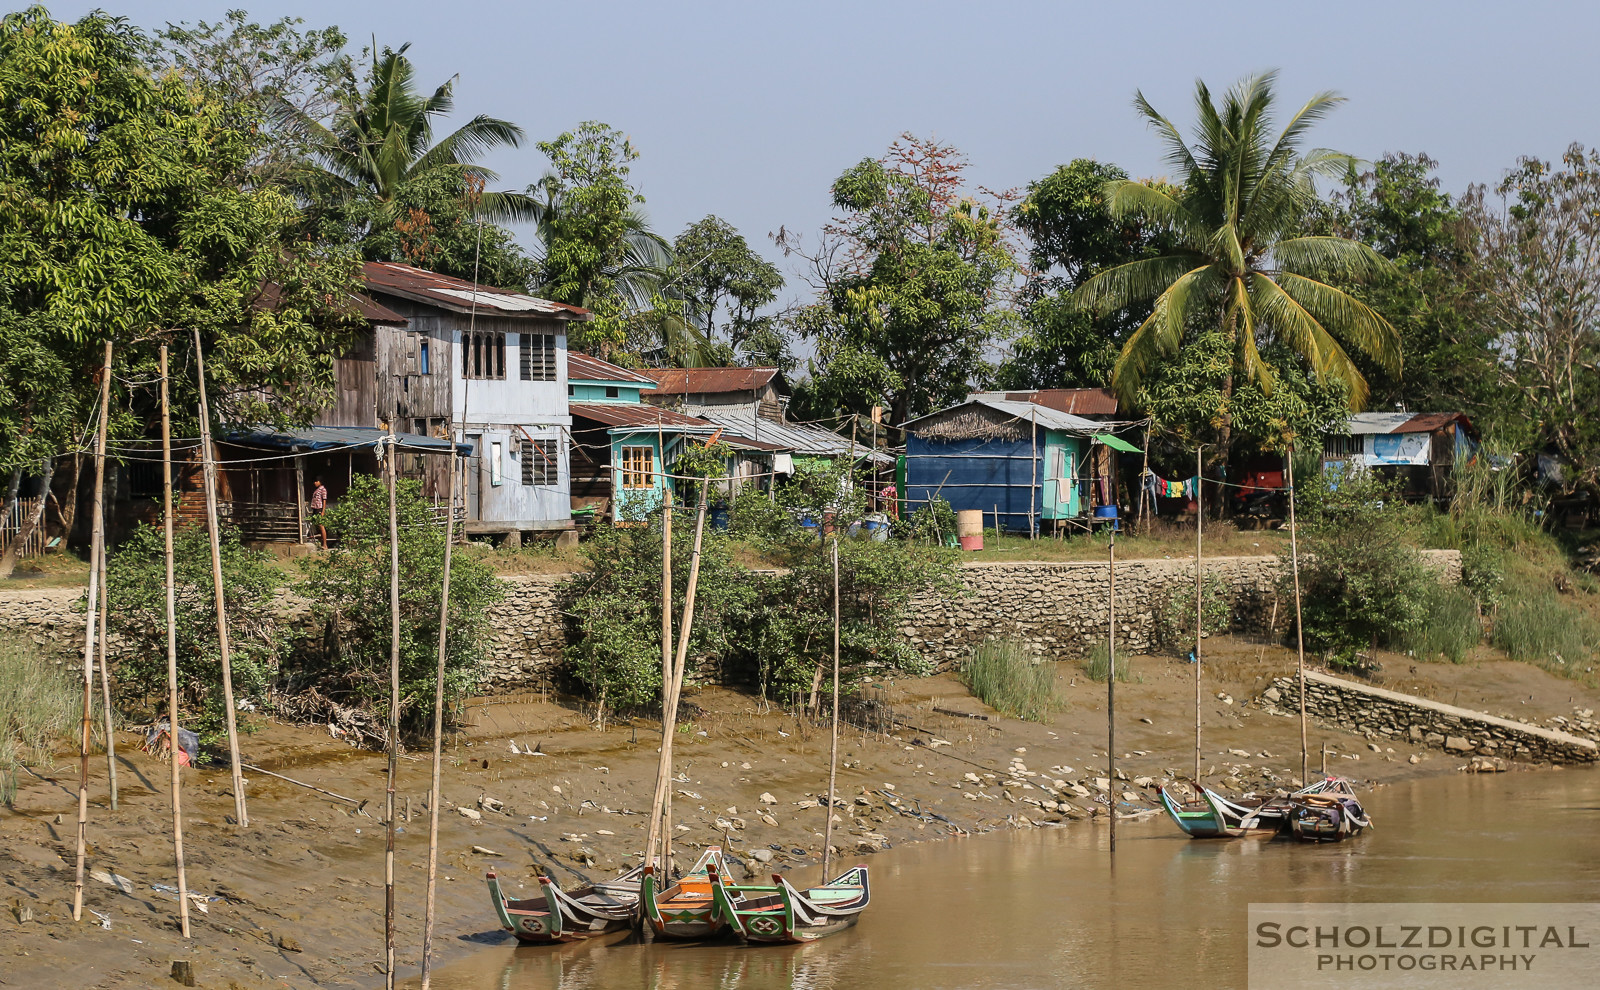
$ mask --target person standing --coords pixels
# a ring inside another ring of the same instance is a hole
[[[324,514],[329,498],[329,494],[320,477],[313,479],[313,485],[309,502],[309,508],[320,535],[322,547],[325,551],[328,547],[328,537],[325,525]]]

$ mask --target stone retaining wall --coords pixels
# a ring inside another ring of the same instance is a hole
[[[1527,762],[1570,763],[1593,762],[1600,758],[1600,748],[1591,740],[1542,727],[1472,711],[1307,670],[1306,705],[1308,715],[1322,723],[1375,739],[1402,740],[1413,746],[1426,746],[1465,756],[1475,755]],[[1292,676],[1276,679],[1260,698],[1265,709],[1274,714],[1298,716],[1299,704],[1298,679]]]
[[[1103,562],[1080,562],[972,564],[963,569],[966,594],[953,597],[925,595],[916,598],[900,631],[941,668],[960,661],[974,645],[1003,635],[1021,639],[1039,654],[1057,659],[1081,655],[1106,637],[1108,620],[1107,565]],[[1153,646],[1157,611],[1175,590],[1193,588],[1194,561],[1178,559],[1120,561],[1116,564],[1118,645],[1140,652]],[[1235,631],[1266,631],[1270,625],[1287,628],[1293,600],[1280,600],[1277,588],[1289,562],[1276,556],[1209,557],[1203,566],[1207,575],[1221,580],[1229,590]],[[1424,560],[1450,582],[1459,581],[1461,566],[1458,550],[1423,551]]]
[[[1057,658],[1079,655],[1106,635],[1106,564],[1098,562],[1038,563],[967,564],[962,573],[964,592],[953,596],[925,594],[914,599],[900,631],[935,665],[944,669],[963,658],[971,647],[987,639],[1005,636],[1019,637],[1042,655]],[[560,660],[565,632],[554,589],[571,574],[504,577],[505,600],[491,611],[491,649],[482,686],[495,692],[524,689],[542,684]],[[1181,559],[1120,561],[1116,567],[1119,644],[1136,651],[1151,647],[1156,611],[1173,587],[1193,584],[1193,563]],[[0,630],[13,629],[48,651],[82,651],[83,619],[74,607],[83,595],[81,588],[0,591]],[[1287,563],[1274,556],[1209,558],[1204,567],[1228,586],[1237,630],[1264,630],[1273,620],[1282,629],[1292,609],[1278,598],[1276,587]],[[1424,556],[1450,580],[1459,580],[1460,558],[1456,551],[1427,551]],[[284,624],[298,627],[307,609],[303,600],[286,597],[279,607]]]

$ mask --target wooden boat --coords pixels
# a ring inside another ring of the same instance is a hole
[[[521,942],[538,944],[563,943],[630,928],[637,916],[643,867],[636,867],[609,881],[588,884],[566,892],[549,876],[538,876],[542,896],[525,899],[509,899],[504,895],[495,872],[487,871],[486,878],[492,900],[503,927],[514,934]]]
[[[1164,788],[1159,792],[1163,807],[1184,832],[1194,838],[1272,837],[1280,833],[1288,823],[1297,798],[1343,788],[1343,793],[1354,794],[1348,782],[1341,778],[1325,778],[1295,792],[1287,798],[1274,797],[1247,801],[1234,801],[1204,787],[1200,787],[1200,798],[1196,800],[1183,800],[1169,794]]]
[[[1288,817],[1289,832],[1297,839],[1308,842],[1337,842],[1358,835],[1372,824],[1349,781],[1343,778],[1326,778],[1323,788],[1316,792],[1299,792],[1291,797],[1293,808]]]
[[[717,877],[726,877],[727,870],[719,847],[708,847],[688,873],[674,882],[667,882],[660,886],[653,866],[644,868],[641,884],[640,901],[645,917],[659,936],[677,939],[706,939],[728,933],[730,922],[717,911],[713,887]]]
[[[802,892],[794,887],[781,875],[773,874],[774,885],[734,885],[723,878],[712,886],[719,915],[730,923],[736,932],[752,943],[802,944],[854,927],[870,899],[867,868],[859,864],[832,881]]]

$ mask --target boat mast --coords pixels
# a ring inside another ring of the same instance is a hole
[[[395,862],[396,798],[395,786],[399,741],[401,613],[400,608],[400,558],[398,540],[397,495],[397,468],[398,450],[391,420],[389,435],[380,440],[380,445],[386,445],[385,472],[388,485],[388,517],[391,571],[390,578],[391,647],[390,656],[390,707],[388,715],[385,808],[385,983],[387,990],[394,990],[396,974]]]
[[[1297,645],[1297,666],[1299,686],[1299,705],[1302,773],[1301,778],[1302,786],[1306,786],[1308,774],[1307,726],[1305,660],[1300,581],[1298,568],[1297,535],[1295,508],[1296,504],[1293,468],[1294,446],[1291,441],[1288,451],[1289,516],[1291,540],[1291,557],[1295,606]]]
[[[710,480],[704,476],[701,481],[690,567],[683,613],[679,626],[676,647],[676,660],[672,678],[672,691],[667,721],[668,732],[664,744],[664,765],[667,778],[671,776],[672,733],[675,729],[676,714],[686,669],[687,654],[692,627]],[[672,828],[671,809],[672,797],[669,779],[663,779],[666,785],[661,842],[662,850],[661,863],[663,871],[671,871]]]
[[[1196,624],[1196,638],[1194,654],[1195,739],[1194,760],[1194,780],[1197,793],[1199,797],[1202,736],[1201,723],[1201,669],[1202,657],[1201,646],[1203,631],[1202,586],[1203,475],[1202,458],[1202,445],[1196,445],[1196,553],[1195,562]]]
[[[672,532],[672,490],[663,475],[661,610],[662,614],[662,652],[661,669],[662,729],[661,756],[648,826],[644,857],[645,865],[650,865],[655,854],[659,837],[668,778],[670,774],[670,757],[667,751],[670,733],[668,714],[673,676],[672,597],[672,573],[671,554]],[[661,425],[658,419],[658,451],[664,468],[666,453]]]
[[[831,741],[828,794],[826,810],[822,872],[821,883],[827,883],[830,877],[831,856],[838,747],[840,655],[840,595],[838,542],[837,531],[834,536],[832,551],[833,579],[833,640],[832,663],[833,669]]]

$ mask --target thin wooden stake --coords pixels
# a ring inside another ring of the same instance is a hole
[[[673,685],[667,733],[663,744],[669,778],[671,773],[672,735],[675,730],[676,714],[686,670],[686,662],[693,622],[695,599],[699,573],[704,526],[706,517],[709,482],[702,479],[684,608],[677,635],[675,664],[672,681]],[[672,830],[671,808],[672,802],[672,790],[669,780],[664,801],[661,866],[664,871],[671,870]]]
[[[1289,516],[1291,539],[1291,558],[1295,604],[1297,644],[1297,665],[1300,699],[1299,705],[1302,767],[1301,781],[1303,787],[1308,781],[1308,756],[1305,665],[1304,643],[1297,547],[1297,530],[1295,508],[1296,503],[1293,467],[1294,446],[1291,442],[1288,453]]]
[[[114,734],[114,716],[112,694],[109,682],[109,647],[107,629],[109,591],[108,586],[108,552],[103,508],[96,521],[101,549],[99,556],[100,591],[98,613],[98,664],[101,685],[106,757],[107,761],[110,810],[114,812],[119,809],[118,783]]]
[[[662,526],[662,676],[661,685],[662,707],[662,731],[661,752],[645,847],[645,863],[649,865],[657,849],[670,770],[669,735],[667,712],[670,700],[673,671],[672,586],[671,544],[672,540],[672,491],[664,486]],[[664,463],[666,449],[661,448]]]
[[[1116,677],[1115,638],[1116,630],[1115,607],[1115,541],[1117,520],[1111,520],[1108,560],[1108,686],[1107,700],[1108,738],[1107,752],[1108,762],[1108,791],[1110,818],[1109,851],[1114,855],[1116,842],[1116,807],[1117,802],[1115,764],[1115,695],[1114,688]]]
[[[81,727],[79,806],[77,828],[76,869],[73,905],[73,920],[80,920],[82,915],[88,809],[89,752],[92,740],[91,718],[93,687],[93,670],[96,647],[96,627],[100,571],[99,561],[103,548],[101,541],[103,532],[97,523],[92,530],[84,657],[83,709]],[[103,470],[107,431],[113,346],[109,339],[105,345],[96,454],[96,478],[93,507],[94,519],[100,519],[103,512]]]
[[[384,461],[388,485],[388,513],[391,567],[390,584],[391,611],[390,704],[387,731],[387,754],[385,812],[385,990],[394,990],[396,973],[395,919],[395,832],[396,824],[395,783],[399,743],[398,732],[400,697],[400,563],[396,493],[397,483],[396,461],[399,455],[392,428],[390,434],[381,442],[388,447]]]
[[[1200,783],[1201,751],[1202,744],[1201,709],[1202,684],[1201,679],[1202,652],[1201,647],[1203,631],[1202,576],[1203,485],[1201,481],[1203,474],[1201,446],[1196,447],[1196,493],[1197,497],[1195,586],[1196,596],[1196,640],[1194,654],[1195,744],[1194,753],[1194,779],[1197,789]]]
[[[193,332],[197,370],[203,470],[222,677],[232,785],[237,823],[242,828],[249,825],[244,781],[241,770],[238,740],[236,709],[231,671],[231,646],[228,628],[225,591],[221,562],[217,488],[217,469],[211,437],[203,354],[200,334],[197,327]]]
[[[184,938],[191,937],[183,841],[183,828],[181,808],[181,776],[179,730],[179,707],[175,605],[175,573],[174,546],[175,506],[173,500],[170,413],[167,346],[162,344],[159,354],[161,385],[163,459],[163,504],[166,631],[167,637],[167,670],[169,738],[171,742],[171,795],[174,843],[181,931]]]
[[[835,534],[832,550],[833,578],[833,651],[832,720],[829,777],[821,883],[827,883],[830,877],[831,856],[838,747],[840,656],[840,595],[838,539]]]
[[[1147,420],[1143,448],[1143,461],[1139,483],[1139,499],[1137,515],[1138,534],[1142,536],[1147,535],[1146,516],[1146,502],[1148,486],[1146,482],[1146,477],[1149,472],[1149,451],[1152,423]]]

